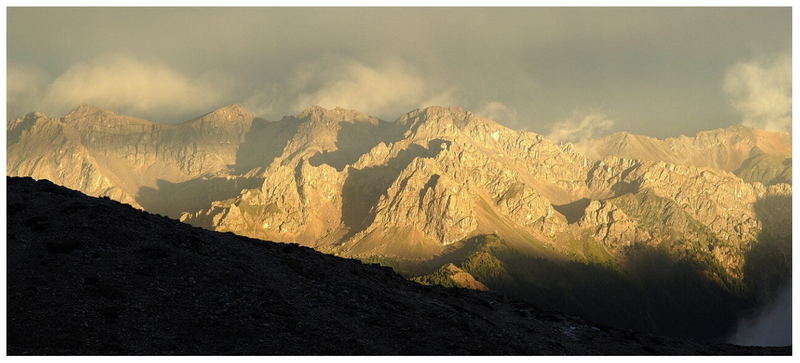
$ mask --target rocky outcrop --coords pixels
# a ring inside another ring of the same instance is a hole
[[[624,248],[634,243],[647,242],[651,241],[653,237],[650,232],[645,229],[639,227],[635,219],[631,218],[621,209],[614,205],[612,201],[600,201],[594,200],[589,203],[585,210],[582,218],[577,222],[577,226],[581,228],[586,228],[592,231],[592,236],[601,241],[609,249],[618,252]]]
[[[279,241],[308,241],[308,244],[322,239],[340,227],[342,202],[340,194],[345,175],[327,165],[313,166],[305,159],[294,166],[275,164],[265,172],[265,178],[260,189],[246,189],[237,197],[229,200],[216,202],[208,209],[192,213],[184,213],[180,219],[211,229],[234,232],[264,239]]]
[[[484,291],[488,291],[489,290],[484,284],[477,280],[470,274],[452,263],[448,263],[432,274],[413,278],[414,281],[428,285],[438,285],[448,287],[453,287]]]
[[[470,196],[470,191],[452,180],[439,169],[436,162],[427,158],[416,158],[397,178],[387,191],[385,197],[380,199],[375,208],[375,217],[367,232],[379,228],[413,226],[418,226],[423,232],[443,245],[451,244],[468,236],[477,226],[475,207]]]

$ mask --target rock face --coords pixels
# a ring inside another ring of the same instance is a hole
[[[138,206],[133,195],[112,181],[113,176],[107,175],[102,171],[98,161],[81,142],[81,135],[79,131],[69,126],[62,120],[51,120],[41,113],[30,113],[23,118],[10,122],[7,128],[8,134],[8,152],[7,167],[9,175],[24,175],[44,179],[54,180],[63,185],[94,195],[108,196],[125,203]]]
[[[783,132],[771,132],[738,125],[727,128],[700,132],[693,137],[683,136],[673,138],[661,139],[621,132],[596,139],[587,139],[577,144],[576,148],[592,160],[601,160],[609,156],[652,161],[662,161],[674,164],[720,169],[733,172],[749,181],[760,181],[765,184],[791,182],[791,173],[785,174],[784,169],[791,164],[791,134]],[[759,175],[752,172],[754,168],[766,169]]]
[[[8,174],[42,178],[96,196],[104,196],[204,228],[274,241],[295,242],[337,255],[414,264],[446,264],[476,237],[493,234],[528,256],[550,260],[584,260],[623,265],[627,250],[639,245],[668,251],[673,258],[699,262],[711,278],[732,287],[746,279],[747,255],[766,238],[791,240],[790,223],[770,212],[777,201],[791,198],[790,135],[737,126],[663,140],[622,133],[574,145],[553,143],[537,133],[512,130],[460,108],[429,107],[407,113],[394,122],[385,122],[353,110],[313,108],[275,122],[260,120],[236,104],[180,124],[166,125],[119,115],[84,105],[57,119],[36,112],[8,123]]]
[[[547,312],[513,298],[482,291],[421,285],[404,279],[389,268],[331,256],[294,244],[280,244],[199,229],[171,219],[139,211],[110,200],[96,199],[51,183],[24,178],[8,178],[8,288],[7,292],[8,354],[13,355],[446,355],[548,355],[631,354],[716,355],[749,354],[791,355],[791,347],[764,348],[698,343],[682,339],[660,337],[616,329],[571,316]],[[450,264],[447,270],[454,280],[478,288],[482,285]]]
[[[584,211],[584,215],[578,222],[579,227],[591,230],[593,237],[603,242],[605,247],[614,250],[619,250],[627,246],[634,242],[647,242],[651,241],[653,237],[647,229],[639,227],[639,224],[611,201],[595,201],[590,202]]]
[[[145,120],[120,115],[83,104],[63,117],[50,118],[40,113],[32,113],[8,123],[8,175],[42,178],[97,196],[107,196],[132,205],[163,213],[174,212],[169,205],[176,199],[196,199],[197,196],[175,195],[164,198],[162,190],[183,183],[225,174],[228,165],[236,164],[238,150],[246,132],[252,127],[255,117],[240,106],[233,105],[180,124],[160,124]]]

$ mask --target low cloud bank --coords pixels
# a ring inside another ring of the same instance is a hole
[[[422,76],[420,72],[398,58],[370,64],[344,57],[326,56],[311,62],[299,64],[282,83],[274,84],[266,90],[259,91],[245,101],[245,105],[256,113],[275,118],[291,113],[295,113],[313,105],[317,105],[328,108],[339,107],[353,109],[387,119],[392,119],[415,108],[431,105],[448,105],[454,102],[450,92],[435,80]]]
[[[571,117],[557,122],[552,125],[547,136],[549,139],[560,142],[578,142],[584,140],[601,136],[609,131],[614,126],[615,121],[608,118],[606,114],[595,112],[584,114],[574,111]]]
[[[516,110],[509,106],[497,100],[492,100],[484,103],[475,113],[481,116],[496,121],[506,126],[513,127],[518,126],[518,119]]]
[[[191,76],[177,71],[157,61],[117,54],[100,56],[71,66],[61,74],[51,80],[41,71],[16,65],[9,67],[9,101],[16,106],[8,111],[19,114],[35,110],[58,116],[81,104],[89,104],[121,113],[159,120],[177,118],[204,113],[218,106],[228,88],[226,81],[208,76]]]
[[[791,56],[785,52],[774,56],[755,59],[737,63],[726,73],[723,88],[730,99],[731,104],[742,114],[742,124],[771,131],[791,131],[792,90],[791,79]]]
[[[750,346],[786,346],[792,344],[792,297],[791,280],[779,292],[775,299],[753,315],[743,318],[739,323],[736,331],[730,339],[730,343],[739,345]]]

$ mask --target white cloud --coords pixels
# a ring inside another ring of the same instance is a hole
[[[448,89],[431,95],[425,100],[419,103],[416,107],[422,108],[430,106],[441,106],[445,107],[454,106],[460,106],[459,101],[455,98],[454,93],[452,89]],[[410,109],[407,111],[411,111]]]
[[[242,103],[246,108],[256,115],[276,120],[282,116],[288,114],[281,107],[280,87],[274,85],[257,91],[246,97]]]
[[[71,66],[54,78],[37,69],[9,65],[9,115],[15,112],[43,111],[51,115],[61,115],[81,104],[89,104],[114,111],[160,121],[178,121],[207,112],[226,103],[241,102],[254,113],[272,119],[295,113],[314,105],[330,108],[337,107],[350,108],[391,120],[415,108],[433,105],[458,105],[447,88],[430,77],[426,77],[403,61],[393,60],[370,64],[342,57],[324,56],[309,62],[301,63],[276,82],[246,89],[244,80],[206,73],[200,76],[193,76],[176,70],[158,61],[119,54],[106,54]]]
[[[40,106],[47,112],[61,114],[78,105],[86,103],[118,112],[142,116],[175,117],[193,113],[202,113],[218,106],[226,90],[225,82],[216,82],[206,78],[194,78],[180,73],[161,63],[119,55],[105,55],[72,66],[52,82],[43,96]]]
[[[600,136],[604,134],[614,126],[615,121],[608,118],[605,114],[596,112],[585,114],[574,111],[570,118],[556,122],[551,126],[550,131],[547,137],[552,140],[560,142],[575,142]]]
[[[726,74],[723,88],[730,98],[731,103],[742,115],[742,123],[748,126],[775,131],[791,131],[791,58],[789,54],[784,53],[776,56],[736,63]]]
[[[295,108],[304,108],[314,104],[324,107],[339,107],[356,109],[369,114],[396,116],[435,98],[437,95],[431,93],[430,86],[421,75],[400,61],[393,61],[375,66],[366,65],[357,61],[336,64],[334,67],[325,66],[308,68],[299,76],[304,84],[319,82],[316,89],[300,93],[295,100]]]
[[[507,126],[515,126],[517,123],[517,114],[516,110],[499,101],[493,100],[484,103],[475,113],[480,116],[499,122]]]
[[[328,108],[339,107],[353,109],[387,119],[393,119],[415,108],[433,105],[449,105],[454,104],[451,94],[431,79],[424,77],[415,69],[398,59],[376,64],[369,64],[343,57],[325,56],[314,61],[299,64],[283,82],[255,93],[244,102],[246,106],[269,118],[274,118],[291,113],[295,113],[310,106],[317,105]]]

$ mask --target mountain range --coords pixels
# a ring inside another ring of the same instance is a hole
[[[740,317],[771,299],[791,275],[791,135],[737,126],[667,139],[620,133],[570,144],[554,142],[537,133],[513,130],[461,108],[432,107],[412,110],[391,123],[353,110],[313,107],[275,122],[258,118],[240,105],[228,106],[180,124],[161,124],[84,105],[59,118],[35,112],[8,122],[7,174],[48,180],[93,196],[102,196],[207,229],[271,241],[299,243],[322,252],[387,265],[420,283],[490,290],[516,295],[544,308],[577,314],[605,323],[646,332],[720,341],[730,334]]]

